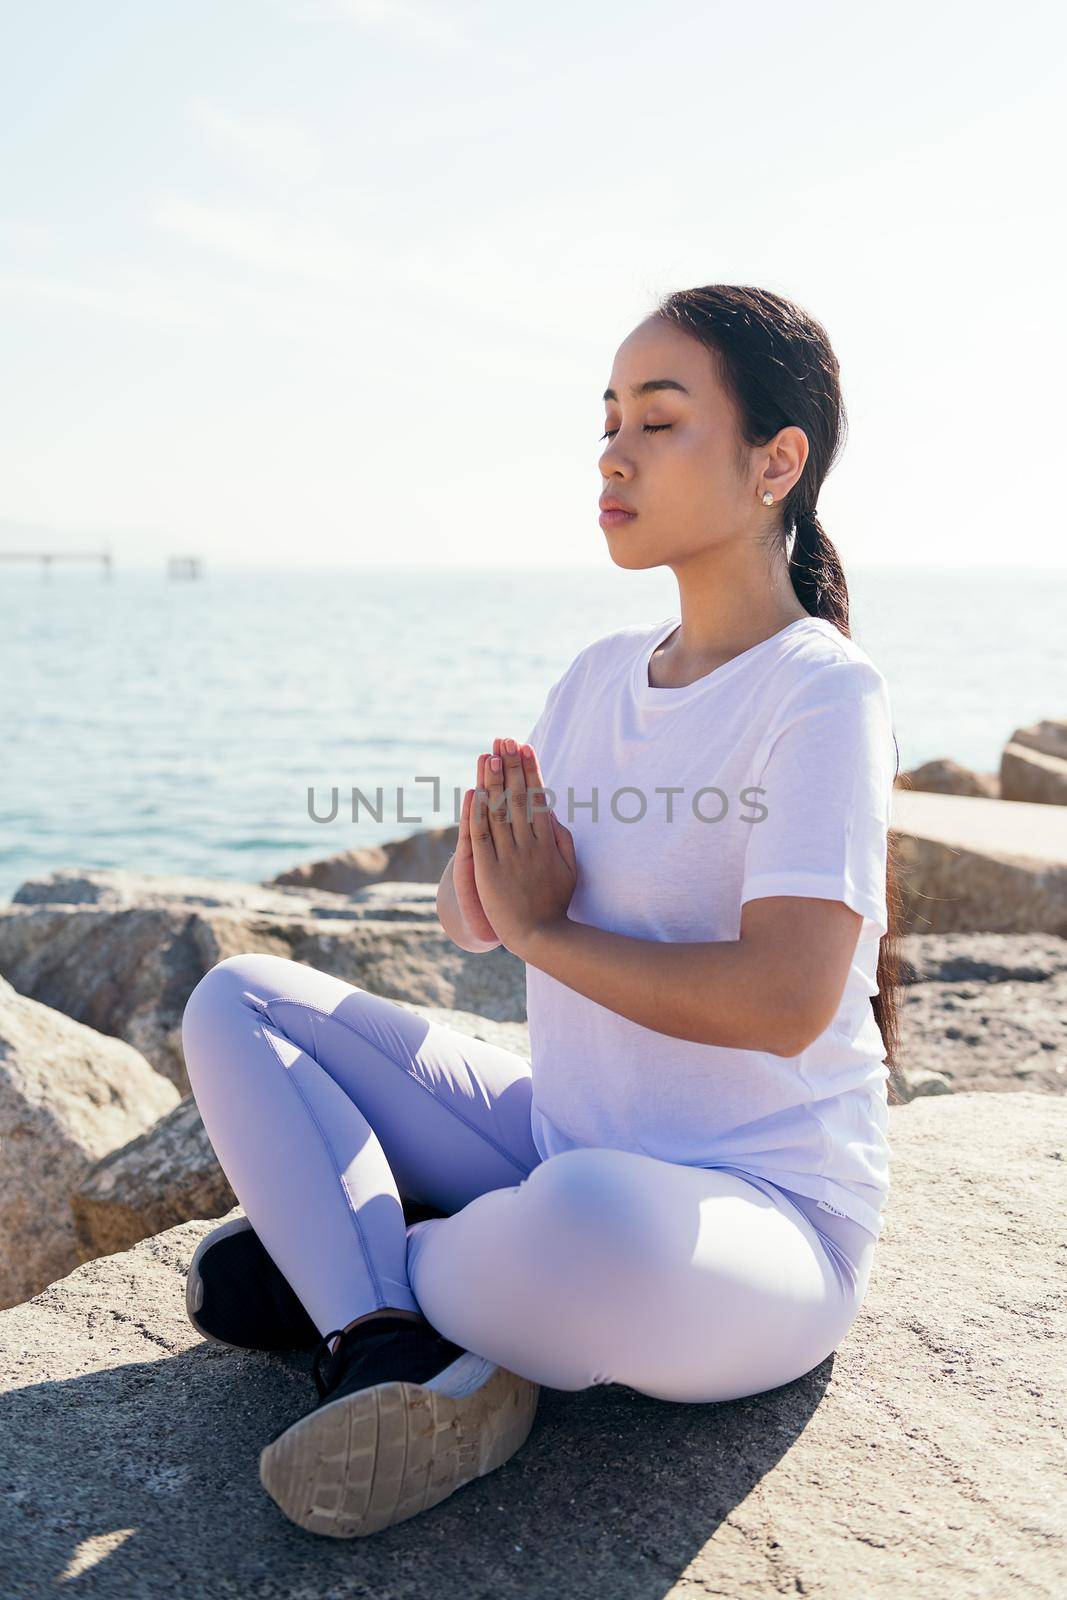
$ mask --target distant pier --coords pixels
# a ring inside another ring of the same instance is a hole
[[[48,550],[44,551],[0,551],[0,561],[29,561],[41,564],[43,576],[49,579],[54,562],[62,561],[88,561],[101,563],[103,578],[110,578],[113,574],[113,558],[110,550],[96,551],[71,551]]]
[[[167,576],[171,579],[195,579],[202,576],[202,562],[200,557],[192,556],[173,556],[168,559]]]
[[[14,551],[0,550],[0,562],[33,562],[39,565],[45,578],[49,578],[56,562],[75,561],[99,563],[103,578],[112,578],[116,562],[110,549],[92,551],[80,550],[58,550]],[[198,556],[169,556],[166,567],[166,578],[179,580],[200,579],[203,575],[203,559]]]

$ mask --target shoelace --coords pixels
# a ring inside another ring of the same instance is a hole
[[[329,1385],[328,1381],[324,1378],[322,1370],[323,1358],[335,1354],[329,1350],[329,1342],[343,1331],[340,1328],[329,1332],[323,1336],[315,1348],[312,1359],[312,1373],[319,1397],[324,1399]]]

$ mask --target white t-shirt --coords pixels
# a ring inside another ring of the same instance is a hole
[[[635,1024],[528,964],[526,971],[533,1093],[532,1134],[542,1158],[580,1146],[609,1146],[699,1167],[741,1167],[857,1221],[878,1238],[889,1181],[885,1048],[872,1010],[880,936],[886,929],[886,859],[896,755],[887,682],[864,651],[826,619],[802,617],[686,687],[649,686],[648,659],[681,621],[676,615],[654,626],[633,625],[592,641],[552,686],[529,739],[538,755],[550,804],[574,836],[579,879],[567,915],[573,920],[647,941],[733,941],[740,936],[740,908],[746,900],[783,894],[842,900],[863,915],[860,937],[837,1014],[829,1028],[796,1057],[682,1040]]]

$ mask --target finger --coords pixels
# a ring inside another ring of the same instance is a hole
[[[525,781],[527,793],[526,808],[530,821],[530,829],[536,839],[547,838],[551,830],[548,820],[550,809],[537,755],[532,746],[524,743],[521,747],[526,777]]]
[[[483,752],[478,755],[476,766],[476,786],[472,794],[472,803],[471,812],[472,820],[476,815],[480,804],[484,807],[484,802],[480,802],[478,797],[480,791],[487,791],[488,765],[490,757],[488,753]]]
[[[476,809],[480,804],[490,837],[492,832],[492,816],[489,802],[492,798],[490,781],[491,775],[491,763],[495,752],[487,751],[482,753],[479,759],[479,781],[474,802]]]
[[[486,851],[495,853],[484,802],[481,797],[486,791],[480,789],[466,791],[470,797],[469,808],[469,828],[473,854],[476,859],[483,857]]]
[[[504,790],[508,788],[507,771],[504,760],[506,741],[505,737],[496,737],[493,741],[492,755],[498,758],[501,762],[501,770]],[[488,786],[488,773],[490,769],[491,755],[486,755],[486,786]],[[509,823],[511,819],[505,810],[504,814]]]
[[[468,789],[464,793],[462,800],[458,828],[457,853],[461,845],[470,848],[470,810],[473,791]]]
[[[494,755],[486,764],[486,789],[488,796],[488,825],[498,856],[515,845],[508,810],[509,799],[506,791],[503,759]]]
[[[556,845],[561,855],[573,872],[577,875],[577,863],[572,833],[556,818],[554,813],[549,813]]]
[[[488,790],[491,771],[492,758],[502,758],[502,746],[503,742],[501,738],[495,737],[492,743],[492,752],[486,754],[485,761],[484,787]]]
[[[482,786],[480,781],[482,768],[483,757],[479,755],[476,762],[476,787],[464,791],[460,817],[461,830],[465,829],[468,843],[473,849],[472,840],[472,824],[475,820],[477,791]]]
[[[502,757],[505,787],[510,797],[510,820],[512,833],[517,845],[527,845],[535,836],[528,810],[527,797],[526,772],[520,745],[513,738],[506,738],[499,741],[502,747]]]

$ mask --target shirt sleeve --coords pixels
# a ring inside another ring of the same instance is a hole
[[[541,710],[533,727],[523,742],[529,744],[539,755],[542,745],[542,734],[551,708],[550,704],[551,694],[550,690],[550,696]]]
[[[530,744],[540,758],[542,752],[543,740],[564,683],[570,676],[576,663],[572,662],[549,688],[542,708],[530,732],[523,742]]]
[[[886,870],[896,752],[888,684],[874,664],[850,658],[814,670],[784,701],[757,755],[756,793],[750,803],[762,807],[762,814],[750,820],[741,901],[781,895],[841,900],[875,924],[883,935],[887,931]]]

